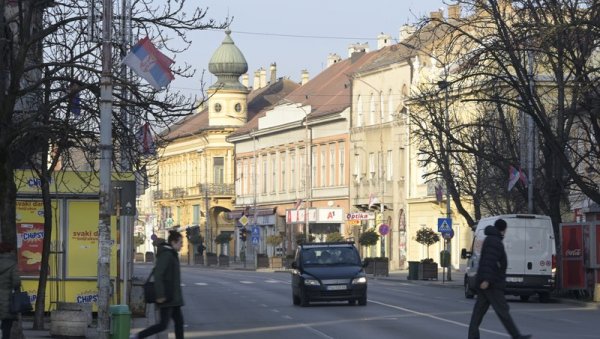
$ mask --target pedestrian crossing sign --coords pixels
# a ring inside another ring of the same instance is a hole
[[[438,218],[438,232],[443,233],[450,233],[452,230],[452,219],[450,218]]]

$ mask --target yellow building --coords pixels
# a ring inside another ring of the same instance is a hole
[[[225,39],[214,53],[209,63],[209,71],[216,76],[217,80],[207,91],[208,99],[204,109],[179,121],[162,134],[169,144],[159,152],[159,159],[157,163],[157,180],[153,193],[158,229],[178,228],[183,231],[190,226],[199,226],[207,252],[234,256],[235,233],[235,220],[229,218],[227,213],[231,211],[235,203],[235,195],[234,184],[237,178],[234,167],[234,149],[232,144],[226,140],[228,136],[261,110],[279,100],[299,85],[285,79],[277,79],[275,65],[271,66],[271,80],[268,84],[260,80],[252,91],[239,81],[239,77],[247,72],[248,66],[242,53],[233,42],[230,31],[226,31]],[[196,250],[195,246],[183,246],[182,257],[192,261],[192,255]],[[220,235],[230,235],[232,240],[219,246],[214,239]]]

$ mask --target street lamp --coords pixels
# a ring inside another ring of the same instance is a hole
[[[449,112],[448,100],[449,96],[448,89],[451,83],[446,80],[438,81],[438,87],[445,92],[444,98],[445,106],[445,126],[446,130],[445,157],[446,167],[444,178],[445,176],[446,188],[446,215],[447,219],[451,219],[451,208],[449,188],[450,178],[449,179],[450,168],[450,158],[449,154],[450,144],[450,139],[449,135],[450,131]],[[449,254],[449,261],[450,265],[447,272],[447,280],[451,282],[451,239],[444,239],[447,246],[447,250]]]

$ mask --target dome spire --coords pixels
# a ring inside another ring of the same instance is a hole
[[[239,82],[239,77],[248,71],[248,66],[245,57],[235,44],[231,37],[231,31],[228,26],[225,31],[226,35],[222,43],[213,54],[209,63],[209,71],[217,77],[217,82],[210,87],[210,89],[223,89],[246,90],[248,89]]]

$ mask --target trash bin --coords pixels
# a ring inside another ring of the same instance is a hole
[[[418,280],[418,276],[419,266],[420,262],[416,261],[409,261],[408,264],[409,271],[407,279],[410,280]]]
[[[128,339],[130,334],[131,317],[131,313],[127,305],[109,305],[109,313],[111,317],[110,339]]]
[[[440,266],[443,267],[450,267],[450,252],[447,250],[442,250],[440,253]]]

